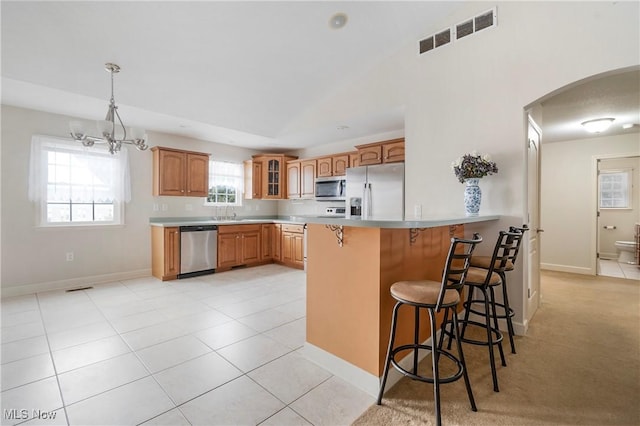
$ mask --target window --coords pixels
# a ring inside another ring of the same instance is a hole
[[[240,163],[235,163],[216,161],[211,160],[209,166],[209,190],[205,205],[222,206],[238,206],[242,205],[243,184],[243,165]]]
[[[123,203],[129,200],[127,151],[125,149],[114,155],[110,154],[106,146],[98,145],[88,148],[75,141],[44,136],[34,136],[32,140],[29,191],[29,198],[39,204],[39,217],[38,222],[40,226],[114,225],[123,223]]]
[[[631,208],[631,186],[632,170],[628,170],[613,170],[601,171],[599,175],[599,204],[600,208],[611,209]]]

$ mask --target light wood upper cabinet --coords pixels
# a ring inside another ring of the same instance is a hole
[[[403,138],[398,140],[382,144],[383,163],[401,162],[405,162],[405,143]]]
[[[300,164],[301,169],[300,174],[300,198],[313,198],[315,195],[316,162],[316,160],[303,160]]]
[[[315,194],[316,160],[293,160],[287,162],[287,198],[291,199],[304,198],[313,198]]]
[[[382,146],[378,144],[373,145],[363,146],[358,146],[358,162],[360,166],[382,164]]]
[[[346,174],[346,170],[349,166],[349,153],[343,154],[337,154],[329,157],[325,157],[317,159],[317,176],[322,177],[341,176]]]
[[[205,197],[208,195],[208,178],[209,156],[208,154],[157,147],[153,147],[153,196],[182,196]]]
[[[253,179],[254,193],[257,182],[257,176],[260,176],[260,181],[261,193],[259,197],[254,194],[253,198],[268,199],[282,199],[286,198],[287,184],[287,178],[286,161],[295,159],[296,157],[272,154],[261,155],[253,156],[253,162],[254,166],[253,173]],[[258,172],[257,168],[258,166],[261,170]],[[260,164],[260,166],[255,165]]]
[[[262,164],[258,162],[253,162],[252,160],[244,161],[244,199],[260,199],[262,192]]]
[[[333,162],[332,157],[326,157],[317,159],[317,177],[331,177],[333,174]]]
[[[358,154],[357,160],[360,166],[397,162],[403,162],[405,158],[404,153],[404,138],[400,138],[392,140],[370,144],[356,146]]]
[[[359,154],[356,150],[356,152],[349,153],[349,167],[358,167],[360,166],[359,159]]]
[[[341,176],[346,174],[346,170],[349,166],[349,154],[343,154],[339,155],[332,156],[332,164],[333,176]]]
[[[252,190],[254,199],[258,199],[262,198],[262,163],[258,162],[254,162],[252,165],[252,178],[253,188]]]
[[[301,194],[301,161],[289,161],[286,166],[287,174],[287,198],[291,199],[300,198]]]
[[[198,154],[186,153],[186,160],[187,167],[186,174],[186,195],[190,196],[207,197],[209,188],[209,155],[205,154]]]

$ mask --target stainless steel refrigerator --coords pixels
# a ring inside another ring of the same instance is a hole
[[[394,163],[388,164],[356,167],[346,169],[346,217],[353,219],[378,220],[404,220],[404,163]]]

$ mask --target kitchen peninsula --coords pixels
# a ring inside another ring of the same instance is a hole
[[[390,295],[390,287],[395,282],[403,280],[440,280],[452,237],[464,237],[464,224],[498,220],[498,215],[423,221],[378,221],[319,218],[307,221],[308,234],[307,251],[309,259],[307,269],[307,317],[305,355],[329,370],[373,394],[377,391],[386,353],[394,301]],[[397,343],[402,344],[413,341],[413,309],[406,308],[399,311]],[[430,337],[426,319],[420,335],[421,342]]]
[[[286,216],[255,218],[242,218],[222,221],[211,218],[152,218],[152,234],[159,236],[171,229],[178,230],[180,226],[193,225],[247,226],[251,224],[262,226],[306,226],[307,279],[306,342],[303,352],[310,359],[337,375],[372,394],[377,391],[386,353],[394,300],[390,295],[390,287],[395,282],[403,280],[440,280],[452,237],[463,237],[465,224],[497,221],[501,216],[489,215],[474,217],[446,218],[412,221],[391,221],[299,216]],[[413,309],[400,309],[397,342],[401,344],[413,340]],[[281,258],[272,254],[270,258],[266,257],[265,239],[258,235],[256,265],[274,261],[284,264],[285,249]],[[420,341],[429,339],[429,330],[425,319],[425,326],[421,328]],[[164,254],[161,248],[153,251],[161,258]],[[275,238],[284,245],[285,238]]]

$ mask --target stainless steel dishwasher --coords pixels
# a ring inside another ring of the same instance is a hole
[[[218,229],[217,225],[204,225],[200,226],[180,226],[180,272],[177,278],[184,278],[213,273],[217,266],[217,237]]]

